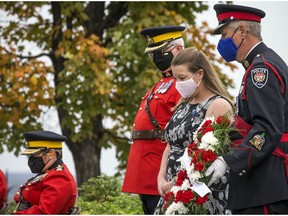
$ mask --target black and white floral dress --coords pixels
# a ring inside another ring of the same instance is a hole
[[[168,156],[166,176],[166,181],[171,181],[177,174],[180,168],[180,162],[176,160],[178,160],[183,154],[186,148],[189,144],[193,142],[193,132],[197,130],[197,129],[204,119],[207,110],[212,101],[217,98],[220,98],[220,96],[214,96],[198,104],[182,103],[177,109],[166,126],[165,131],[165,138],[170,147],[170,153]],[[231,212],[226,208],[227,202],[229,185],[228,184],[228,173],[220,179],[216,184],[213,184],[213,189],[211,186],[212,195],[210,195],[209,200],[205,203],[205,207],[209,210],[210,214],[230,214]],[[155,210],[155,214],[164,214],[161,210],[164,203],[164,199],[162,196]]]

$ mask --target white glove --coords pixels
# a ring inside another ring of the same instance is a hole
[[[208,176],[212,174],[212,176],[210,180],[207,185],[208,187],[210,186],[216,181],[223,176],[228,168],[227,164],[226,163],[223,158],[224,157],[218,157],[209,167],[205,173],[205,176]]]

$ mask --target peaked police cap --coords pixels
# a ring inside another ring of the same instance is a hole
[[[49,131],[33,131],[31,132],[24,132],[23,135],[26,141],[25,145],[26,149],[20,154],[25,155],[29,155],[37,153],[45,149],[62,149],[62,142],[66,140],[67,138],[68,137]]]
[[[259,9],[251,7],[239,5],[225,4],[215,4],[214,6],[214,10],[216,11],[218,22],[218,26],[214,29],[213,34],[221,34],[220,31],[221,27],[222,27],[235,20],[243,20],[250,21],[261,22],[261,19],[265,17],[265,12]]]

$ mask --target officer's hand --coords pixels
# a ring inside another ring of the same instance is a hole
[[[210,166],[205,173],[206,176],[208,176],[212,174],[212,176],[210,180],[207,185],[208,186],[210,186],[216,181],[224,175],[228,167],[226,163],[223,158],[224,157],[218,157]]]

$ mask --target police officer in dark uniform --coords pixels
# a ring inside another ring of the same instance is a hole
[[[218,44],[218,51],[226,61],[237,61],[243,64],[246,71],[242,81],[242,85],[237,100],[237,112],[234,125],[238,129],[238,133],[233,135],[234,143],[234,147],[230,154],[216,160],[209,168],[206,174],[209,175],[213,172],[210,183],[211,184],[223,174],[228,166],[230,169],[230,189],[228,198],[230,207],[233,214],[288,214],[288,208],[288,137],[288,67],[278,54],[264,44],[261,35],[261,20],[265,15],[264,11],[254,8],[237,5],[216,4],[214,8],[216,12],[219,23],[218,27],[214,30],[214,34],[221,34],[222,36]]]
[[[77,195],[77,186],[74,178],[62,160],[62,142],[66,140],[66,137],[50,131],[35,131],[23,133],[26,140],[26,150],[20,154],[28,156],[28,165],[32,173],[37,175],[28,180],[24,185],[21,185],[17,193],[15,194],[14,199],[17,204],[14,214],[69,214],[74,207]]]
[[[134,121],[132,135],[132,144],[130,150],[124,181],[122,189],[123,192],[139,194],[142,202],[143,208],[145,214],[153,214],[160,197],[157,186],[157,177],[160,167],[161,160],[163,152],[166,146],[166,142],[163,137],[163,129],[173,113],[170,109],[175,106],[181,97],[175,87],[175,80],[172,76],[171,66],[171,62],[174,56],[184,48],[184,44],[181,33],[186,28],[181,26],[163,26],[144,29],[140,32],[144,36],[148,38],[148,45],[145,51],[153,61],[155,65],[162,74],[162,78],[150,89],[142,99],[139,109]]]

